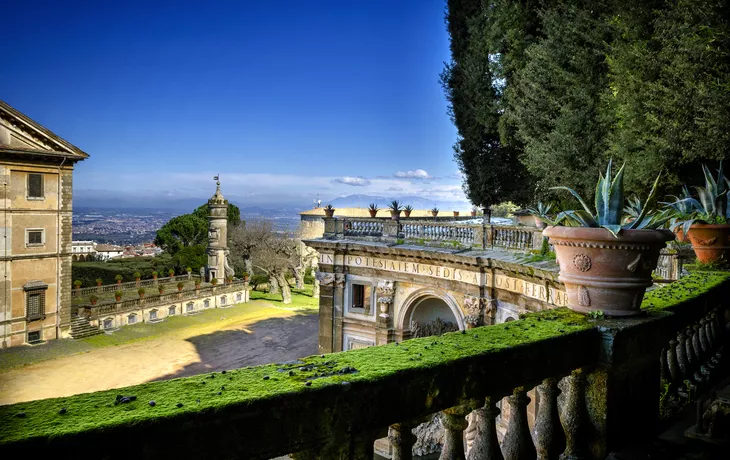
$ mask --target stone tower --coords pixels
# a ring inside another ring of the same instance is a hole
[[[221,193],[218,177],[216,175],[216,181],[217,188],[215,193],[208,201],[209,218],[208,246],[207,250],[208,260],[206,275],[207,280],[218,279],[218,283],[223,283],[227,274],[233,275],[232,270],[228,270],[227,255],[228,255],[227,242],[227,220],[228,202]]]

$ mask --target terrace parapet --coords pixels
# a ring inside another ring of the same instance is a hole
[[[698,272],[647,294],[643,302],[644,316],[630,319],[591,319],[563,308],[533,313],[508,323],[345,352],[309,357],[295,363],[266,365],[63,398],[0,407],[0,454],[84,459],[89,458],[232,458],[263,459],[295,453],[297,458],[373,459],[373,439],[388,436],[400,458],[407,458],[413,441],[407,429],[435,412],[442,412],[447,439],[441,459],[465,459],[462,431],[468,430],[466,416],[479,426],[468,459],[517,458],[552,458],[561,451],[565,458],[604,459],[609,452],[655,437],[662,379],[676,395],[686,388],[680,381],[701,389],[716,379],[728,333],[726,299],[730,292],[730,281],[727,273]],[[509,395],[510,424],[501,446],[496,445],[494,402]],[[532,432],[526,424],[527,391],[537,386],[541,400]],[[120,403],[118,395],[134,395],[136,400]]]

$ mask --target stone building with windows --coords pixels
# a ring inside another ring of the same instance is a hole
[[[3,204],[0,211],[0,346],[6,347],[58,338],[69,333],[71,319],[72,207],[72,179],[74,164],[87,158],[87,154],[0,100],[0,199]]]

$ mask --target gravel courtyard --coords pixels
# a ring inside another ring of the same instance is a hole
[[[125,327],[111,336],[103,335],[70,343],[46,344],[26,350],[11,349],[0,351],[0,362],[6,361],[0,368],[0,405],[39,399],[65,396],[137,384],[153,380],[161,380],[235,368],[291,360],[317,353],[318,316],[310,297],[301,302],[309,305],[297,307],[297,295],[291,307],[273,301],[260,299],[226,309],[209,310],[195,316],[174,318],[158,324],[143,324]]]

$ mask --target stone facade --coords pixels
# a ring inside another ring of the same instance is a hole
[[[0,199],[4,203],[0,212],[0,234],[3,238],[0,248],[0,338],[3,347],[64,337],[69,333],[71,317],[72,205],[73,167],[77,161],[84,160],[88,155],[0,100]]]

